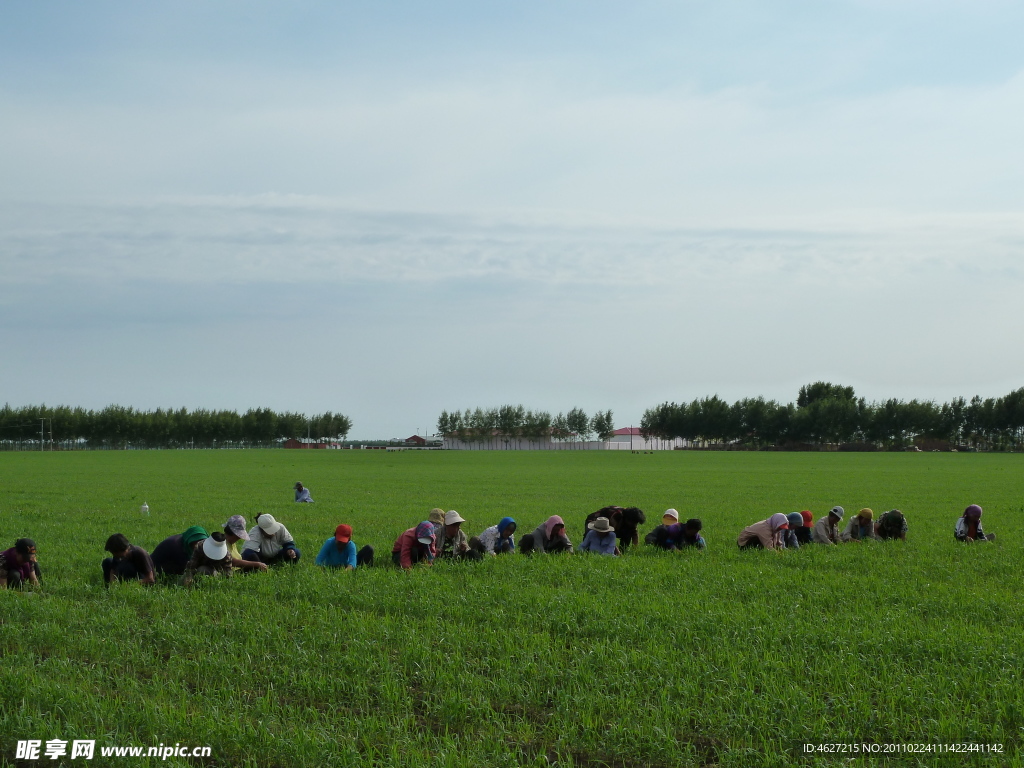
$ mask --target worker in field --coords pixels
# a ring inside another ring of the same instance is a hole
[[[843,507],[837,505],[832,508],[827,515],[821,518],[814,526],[812,533],[812,542],[822,544],[837,544],[841,541],[838,526],[845,514]]]
[[[580,546],[579,552],[589,552],[597,554],[615,556],[619,554],[616,544],[616,535],[608,518],[604,517],[599,517],[587,524],[588,530]]]
[[[229,578],[232,574],[232,565],[225,534],[216,530],[196,548],[185,569],[182,579],[182,585],[188,587],[194,585],[198,576],[203,576]]]
[[[738,545],[740,549],[747,549],[758,548],[781,550],[786,548],[784,537],[789,528],[788,517],[782,513],[776,513],[769,518],[749,526],[742,531],[737,540]]]
[[[241,515],[236,514],[231,516],[223,527],[223,531],[233,567],[237,570],[267,572],[268,566],[262,562],[243,559],[238,551],[238,542],[251,540],[246,530],[246,519]]]
[[[786,549],[798,549],[801,544],[798,537],[797,531],[803,527],[803,516],[798,512],[794,512],[787,515],[789,527],[784,533],[783,538]]]
[[[812,542],[812,537],[814,521],[812,512],[808,510],[804,510],[798,513],[801,518],[799,524],[794,527],[791,520],[791,530],[794,532],[797,542],[803,546]]]
[[[199,525],[190,527],[181,534],[174,535],[162,540],[153,551],[151,556],[156,573],[174,576],[180,576],[184,574],[185,569],[195,550],[209,535],[205,528]]]
[[[516,521],[511,517],[505,516],[497,524],[487,528],[478,536],[470,537],[468,546],[483,555],[496,556],[500,554],[506,554],[515,552],[515,541]]]
[[[691,518],[684,524],[679,523],[679,513],[674,509],[667,509],[663,515],[661,524],[657,526],[645,536],[645,544],[669,551],[679,550],[690,546],[702,549],[706,548],[706,543],[701,533],[702,529],[702,520],[695,518]]]
[[[313,500],[307,487],[306,489],[301,482],[296,482],[294,486],[295,494],[295,503],[313,503]]]
[[[982,509],[979,505],[973,504],[966,508],[962,517],[958,519],[954,531],[955,538],[960,541],[972,542],[979,541],[991,541],[995,539],[995,534],[984,534],[981,523]]]
[[[302,554],[287,528],[267,512],[256,516],[257,525],[248,532],[250,537],[242,552],[242,559],[252,562],[259,562],[268,565],[282,563],[297,564]]]
[[[41,578],[41,573],[37,560],[37,549],[36,544],[32,539],[26,538],[16,539],[15,546],[0,553],[0,588],[14,587],[19,588],[27,584],[39,586]]]
[[[854,542],[874,539],[878,539],[874,532],[873,517],[873,511],[869,508],[863,508],[854,516],[850,520],[845,529],[840,536],[841,542]]]
[[[353,533],[352,526],[345,524],[339,524],[336,528],[334,534],[325,541],[315,560],[316,565],[329,568],[342,568],[346,570],[353,570],[360,566],[368,567],[373,565],[374,550],[372,546],[368,545],[357,551],[357,546],[352,539]]]
[[[520,540],[520,553],[525,554],[530,554],[535,551],[552,554],[563,553],[573,554],[573,546],[566,533],[564,522],[560,516],[554,514],[529,534],[524,535]]]
[[[435,526],[436,536],[435,546],[438,559],[463,559],[478,560],[482,559],[482,554],[470,547],[468,538],[460,526],[466,521],[457,511],[451,510],[445,513],[443,524],[439,527]]]
[[[405,531],[396,539],[392,552],[392,562],[405,570],[411,569],[417,563],[428,566],[432,565],[436,555],[436,529],[433,523],[427,520]]]
[[[898,539],[905,541],[908,529],[908,525],[904,515],[899,509],[893,509],[883,513],[875,524],[875,533],[878,538],[883,540]]]
[[[105,544],[105,550],[112,555],[102,561],[103,580],[105,585],[119,581],[138,581],[144,584],[150,585],[155,583],[155,568],[151,557],[147,551],[141,547],[132,545],[127,537],[120,533],[115,533],[108,538]]]

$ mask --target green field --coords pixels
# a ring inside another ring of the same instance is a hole
[[[804,742],[1002,744],[1002,754],[917,754],[891,758],[897,765],[1018,765],[1024,718],[1024,608],[1020,599],[1024,564],[1024,458],[1019,455],[537,452],[266,451],[0,453],[0,545],[28,535],[37,540],[45,580],[42,592],[0,592],[0,764],[13,764],[18,739],[96,739],[96,759],[67,765],[157,764],[159,759],[100,758],[100,746],[210,745],[213,756],[204,760],[167,759],[165,765],[261,766],[751,766],[884,764],[884,757],[802,756]],[[647,532],[667,506],[704,520],[707,552],[638,552],[622,557],[509,557],[402,572],[387,566],[339,574],[314,567],[316,551],[338,522],[352,523],[358,545],[372,544],[383,564],[397,535],[436,506],[461,511],[471,535],[511,514],[525,534],[551,514],[562,514],[577,544],[585,515],[607,504],[636,505],[648,512]],[[100,584],[105,537],[119,531],[146,548],[194,523],[212,529],[237,512],[251,521],[264,510],[286,523],[304,554],[299,566],[184,588]],[[816,518],[833,505],[904,510],[910,523],[908,541],[739,553],[734,540],[744,526],[778,512],[812,509]],[[993,545],[962,545],[951,537],[955,519],[970,502],[985,507],[984,528],[999,535]],[[298,479],[312,489],[315,505],[292,504],[290,487]]]

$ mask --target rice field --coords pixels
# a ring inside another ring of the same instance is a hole
[[[278,766],[557,766],[1023,765],[1019,754],[1024,723],[1022,573],[1024,569],[1024,458],[1019,455],[539,452],[265,451],[0,453],[0,543],[6,549],[21,535],[36,539],[45,583],[39,592],[0,591],[0,764]],[[400,572],[389,565],[392,541],[436,506],[460,511],[470,536],[510,514],[526,534],[551,514],[561,514],[578,545],[586,514],[608,504],[637,505],[649,513],[641,537],[669,506],[703,519],[708,550],[667,553],[642,548],[621,558],[512,556]],[[164,538],[197,523],[212,530],[236,512],[251,521],[268,511],[290,529],[303,553],[300,564],[228,580],[208,580],[196,589],[100,583],[104,540],[117,531],[150,551]],[[817,517],[834,505],[906,512],[909,540],[774,552],[737,550],[735,539],[742,527],[775,513],[811,509]],[[320,545],[341,521],[353,525],[357,545],[373,544],[380,568],[328,573],[312,564]],[[95,758],[15,761],[18,740],[96,740]],[[994,544],[966,545],[953,541],[952,525],[970,502],[984,506],[984,529],[999,536]],[[104,757],[101,746],[209,745],[210,757]],[[804,752],[805,744],[930,746],[931,752]],[[293,504],[291,487],[297,479],[311,489],[315,505]],[[964,744],[1001,745],[1001,751],[956,751]]]

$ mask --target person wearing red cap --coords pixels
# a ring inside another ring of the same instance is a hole
[[[366,545],[357,552],[356,546],[352,539],[352,527],[346,524],[339,524],[333,536],[326,539],[315,560],[315,565],[332,568],[343,568],[347,570],[353,570],[359,566],[373,566],[374,551],[372,546]]]

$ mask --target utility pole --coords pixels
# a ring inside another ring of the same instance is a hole
[[[44,443],[45,431],[44,433],[45,425],[45,418],[41,418],[40,441],[40,451],[44,450]]]

